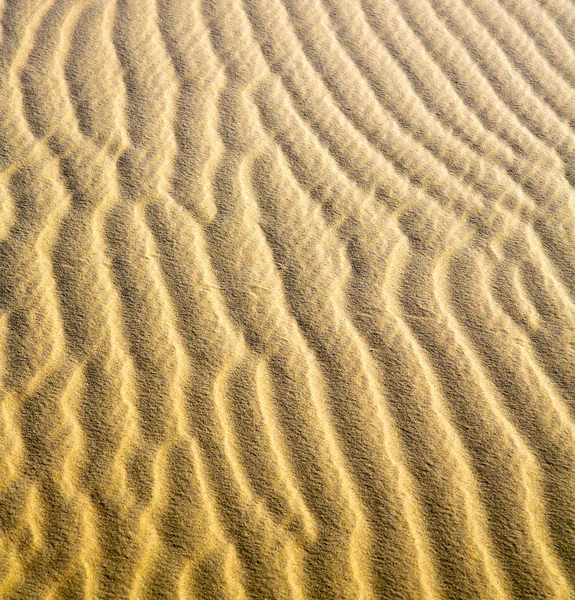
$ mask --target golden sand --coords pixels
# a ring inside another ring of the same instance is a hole
[[[104,599],[327,599],[332,600],[575,599],[575,4],[570,0],[1,0],[0,99],[0,598],[13,600]]]

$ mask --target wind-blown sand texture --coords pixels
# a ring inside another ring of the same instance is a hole
[[[575,3],[558,0],[3,0],[0,99],[0,598],[5,599],[399,599],[403,600],[575,598]]]

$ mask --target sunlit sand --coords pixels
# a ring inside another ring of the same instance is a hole
[[[256,599],[400,600],[575,599],[575,4],[567,0],[1,0],[0,105],[0,600]]]

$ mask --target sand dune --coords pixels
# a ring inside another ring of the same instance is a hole
[[[0,599],[464,599],[575,599],[575,7],[569,0],[2,0],[0,61]]]

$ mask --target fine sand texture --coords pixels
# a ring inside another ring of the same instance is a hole
[[[570,0],[0,0],[0,600],[502,600],[575,598],[575,4]]]

